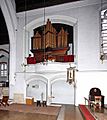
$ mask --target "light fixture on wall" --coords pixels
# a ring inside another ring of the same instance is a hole
[[[67,82],[70,84],[75,83],[75,67],[71,67],[71,64],[69,68],[67,68]]]

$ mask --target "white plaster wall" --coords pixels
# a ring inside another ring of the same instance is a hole
[[[106,64],[107,66],[107,61],[103,62],[105,63],[103,65],[100,59],[99,60],[100,56],[100,46],[99,42],[100,40],[100,36],[99,34],[100,30],[99,23],[100,23],[99,18],[100,18],[99,13],[99,6],[95,5],[97,6],[91,6],[85,8],[85,7],[79,10],[79,14],[78,31],[78,69],[81,70],[94,70],[103,69],[107,69]],[[87,8],[87,10],[85,9]]]
[[[107,95],[106,91],[107,85],[106,87],[107,83],[106,85],[107,82],[106,81],[107,75],[107,71],[80,71],[76,73],[76,78],[77,82],[76,85],[77,83],[76,88],[76,105],[81,104],[85,104],[85,100],[83,99],[84,97],[88,98],[89,96],[88,97],[90,89],[94,87],[98,87],[101,91],[102,95],[106,96],[105,97],[105,104],[107,104]]]
[[[51,7],[46,8],[46,21],[48,17],[49,18],[51,19],[52,23],[54,23],[58,22],[63,23],[74,26],[75,31],[74,36],[77,36],[74,41],[76,47],[78,48],[75,48],[75,55],[77,62],[77,69],[82,70],[98,70],[107,69],[106,64],[107,66],[107,61],[103,61],[105,62],[102,64],[99,58],[100,58],[100,33],[99,35],[100,29],[99,31],[100,27],[99,24],[100,20],[99,18],[100,4],[96,3],[96,4],[84,6],[80,7],[82,6],[74,7],[74,9],[71,3],[71,8],[69,4],[67,4],[57,7],[55,7],[57,9],[53,10],[54,7]],[[25,24],[24,21],[24,14],[26,13],[19,13],[17,14],[19,22],[19,29],[17,45],[18,49],[17,57],[18,59],[17,66],[17,71],[19,71],[21,70],[20,65],[22,62],[22,58],[27,57],[30,51],[31,45],[31,38],[33,35],[33,29],[43,24],[43,9],[39,9],[37,10],[28,11],[27,14],[27,19],[26,28],[28,32],[28,36],[25,42],[25,37],[22,41],[23,36],[24,38],[23,32]],[[19,54],[23,56],[25,56],[21,58],[19,58]],[[62,9],[65,8],[67,9]],[[91,57],[91,62],[90,60]],[[19,48],[20,46],[20,50]]]
[[[12,94],[12,98],[14,98],[15,94],[22,94],[24,98],[26,98],[26,82],[25,82],[25,74],[22,73],[21,74],[15,74],[14,80],[15,79],[15,85],[11,87],[13,88],[13,91],[12,92],[13,94]],[[25,102],[24,100],[23,102]],[[24,99],[25,100],[25,99]]]
[[[76,101],[74,101],[75,99],[74,90],[74,86],[72,85],[70,85],[66,82],[67,76],[66,72],[67,74],[66,68],[70,67],[69,66],[69,63],[61,63],[63,64],[57,63],[48,63],[48,64],[44,66],[41,64],[30,65],[26,66],[26,71],[22,72],[17,72],[15,78],[16,83],[15,85],[14,94],[15,94],[19,93],[24,95],[24,99],[25,101],[26,97],[34,97],[35,101],[37,100],[41,100],[41,93],[44,92],[45,98],[43,99],[47,100],[48,104],[52,103],[67,104],[75,104]],[[39,85],[39,88],[32,88],[33,85],[37,85],[35,84]],[[70,65],[73,66],[74,66],[74,64]],[[30,70],[29,68],[30,66]]]
[[[23,62],[24,64],[25,57],[24,53],[25,49],[24,51],[25,47],[25,45],[23,41],[25,40],[24,36],[25,32],[24,32],[23,28],[25,24],[23,19],[21,18],[19,19],[18,17],[17,21],[18,19],[17,23],[18,21],[18,24],[17,28],[18,26],[17,32],[17,36],[16,45],[17,43],[16,50],[16,56],[17,60],[16,65],[16,71],[22,71],[23,70],[22,67]],[[19,58],[19,56],[20,56],[20,57]]]
[[[29,82],[29,84],[27,84],[26,91],[26,96],[29,97],[33,97],[35,102],[38,100],[43,101],[43,100],[46,101],[47,99],[47,84],[39,79],[37,80],[34,79],[33,81]]]
[[[78,2],[71,4],[71,3],[50,7],[46,8],[46,19],[49,18],[51,19],[52,23],[57,23],[55,22],[63,23],[74,26],[75,31],[74,34],[74,43],[75,49],[74,47],[75,59],[76,69],[80,70],[76,74],[76,84],[77,82],[76,89],[76,106],[80,103],[84,103],[84,97],[88,97],[89,91],[92,87],[98,87],[101,89],[102,93],[105,97],[105,103],[107,103],[106,97],[107,97],[106,92],[105,94],[106,88],[106,71],[102,71],[107,69],[107,61],[106,61],[102,64],[99,58],[100,58],[100,36],[99,32],[100,25],[99,27],[100,18],[99,20],[100,1],[98,0],[94,0],[90,2],[89,0],[85,0],[85,1]],[[27,20],[26,27],[25,26],[24,19],[24,14],[26,13],[19,13],[17,14],[18,18],[18,22],[19,26],[18,27],[19,31],[18,31],[17,52],[17,72],[21,72],[25,68],[21,67],[22,62],[26,63],[24,59],[29,53],[30,49],[31,42],[30,42],[33,35],[33,29],[43,24],[43,9],[38,9],[36,10],[32,10],[27,12]],[[50,85],[52,75],[54,79],[56,79],[56,77],[54,73],[53,76],[50,72],[49,73],[50,69],[47,65],[46,68],[37,65],[36,67],[34,66],[27,66],[26,68],[29,72],[33,71],[31,72],[38,74],[37,70],[39,69],[40,74],[41,74],[45,75],[48,80],[48,85]],[[58,64],[57,66],[56,64],[53,66],[51,66],[51,72],[56,72],[57,68],[59,74],[62,70],[65,77],[66,75],[66,70],[67,66],[63,67],[59,70]],[[28,36],[26,40],[26,42],[24,36],[23,32],[25,27],[27,29]],[[48,86],[48,95],[51,95],[50,90],[51,90],[50,86]],[[25,76],[28,78],[28,75]],[[63,78],[66,79],[66,77]]]
[[[74,94],[74,88],[73,84],[69,85],[70,84],[66,82],[66,78],[62,79],[64,80],[60,80],[60,79],[54,82],[51,86],[52,90],[52,94],[53,98],[52,99],[52,103],[62,104],[60,103],[65,104],[73,104],[74,106],[75,102],[74,100],[75,100],[74,96],[75,92]]]
[[[74,45],[76,46],[75,51],[76,68],[79,70],[76,75],[77,88],[76,89],[76,102],[77,106],[80,103],[84,103],[84,101],[83,96],[88,97],[89,90],[94,86],[94,87],[98,87],[101,89],[102,93],[105,97],[105,102],[107,105],[106,82],[107,84],[106,79],[107,61],[104,61],[103,65],[99,59],[100,50],[99,41],[99,19],[100,1],[98,0],[94,0],[90,2],[90,0],[84,0],[84,1],[69,3],[65,4],[46,8],[46,18],[51,18],[52,22],[58,22],[63,23],[74,26],[75,31],[74,36],[75,36]],[[24,35],[25,29],[24,31],[25,23],[25,13],[21,13],[17,14],[17,19],[16,21],[15,11],[10,1],[8,0],[0,0],[0,6],[3,12],[3,14],[5,18],[8,29],[10,41],[10,86],[11,84],[10,91],[10,97],[13,97],[13,94],[18,92],[19,93],[23,93],[25,98],[26,96],[26,81],[32,80],[31,79],[34,74],[38,76],[38,72],[33,73],[35,72],[30,71],[29,74],[27,72],[23,72],[23,68],[24,69],[20,64],[25,63],[25,57],[29,54],[30,48],[30,41],[33,34],[33,28],[43,24],[43,9],[34,10],[27,12],[27,30],[26,35],[27,33],[27,38],[26,40]],[[56,75],[48,72],[47,74],[43,70],[43,72],[46,76],[46,80],[49,79],[48,84],[48,95],[51,95],[50,90],[50,83],[52,75],[54,80],[55,78],[56,80]],[[63,72],[62,68],[61,70],[66,77],[66,67],[65,67]],[[55,70],[55,66],[57,69],[57,65],[55,65],[53,70]],[[16,75],[14,78],[14,74],[16,70]],[[18,21],[18,25],[17,27],[17,23]],[[45,77],[42,78],[45,79]]]

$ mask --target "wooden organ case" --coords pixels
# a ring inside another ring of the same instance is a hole
[[[68,45],[68,32],[63,29],[63,26],[61,29],[59,33],[57,33],[56,29],[52,26],[51,22],[48,18],[45,28],[44,26],[44,30],[43,30],[41,35],[38,30],[37,32],[36,30],[36,32],[32,38],[30,39],[32,40],[31,43],[32,46],[30,47],[32,48],[31,51],[33,53],[37,63],[39,62],[43,62],[45,56],[46,61],[47,60],[53,61],[51,60],[53,60],[57,62],[73,62],[74,60],[74,56],[72,55],[67,55],[67,52],[69,48]],[[66,59],[67,57],[67,61]]]

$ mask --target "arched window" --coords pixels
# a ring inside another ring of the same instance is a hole
[[[103,62],[103,60],[107,60],[107,9],[103,9],[105,10],[101,10],[101,54],[100,58]]]
[[[5,62],[1,62],[0,65],[0,77],[7,77],[7,63]]]

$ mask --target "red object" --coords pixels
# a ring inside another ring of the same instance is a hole
[[[35,57],[27,57],[27,64],[36,64],[36,60]]]
[[[80,110],[85,118],[87,120],[95,120],[95,118],[93,116],[86,107],[85,105],[79,105]]]
[[[64,62],[74,62],[74,55],[64,55]]]

